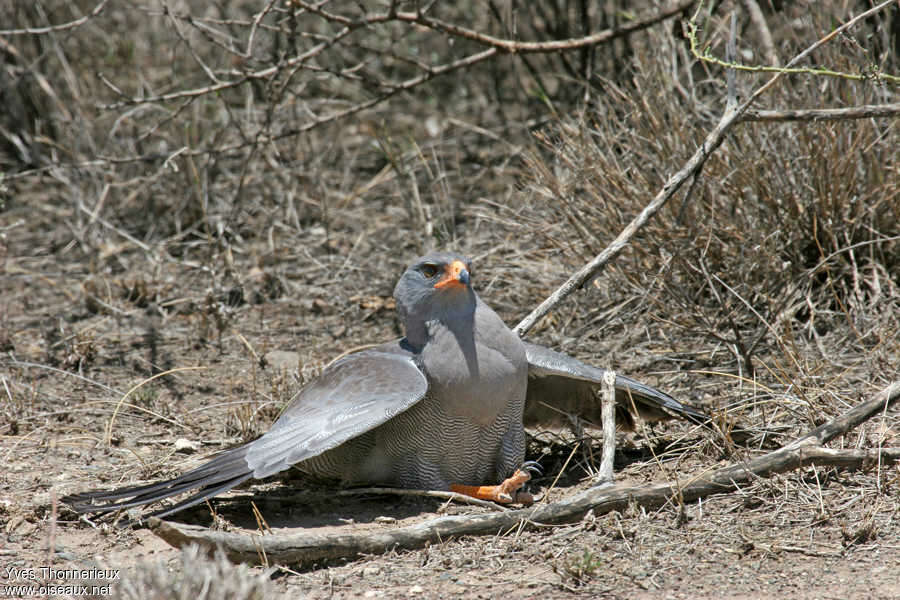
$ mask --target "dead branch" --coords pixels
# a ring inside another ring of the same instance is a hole
[[[597,275],[606,264],[621,252],[634,236],[682,186],[687,179],[699,173],[706,160],[724,140],[726,134],[738,120],[754,98],[749,99],[731,111],[726,111],[722,118],[693,155],[679,171],[671,176],[654,198],[601,253],[574,274],[543,302],[513,328],[518,335],[523,336],[533,327],[535,323],[576,290],[582,287]]]
[[[109,0],[101,0],[90,13],[80,18],[66,23],[43,27],[15,29],[9,30],[0,30],[0,36],[27,35],[41,35],[51,33],[71,30],[79,27],[83,25],[93,18],[99,15],[104,9]]]
[[[412,549],[466,535],[496,535],[516,528],[578,521],[589,511],[599,514],[622,509],[633,503],[648,508],[658,508],[668,504],[676,494],[683,502],[690,502],[710,495],[735,491],[754,480],[812,465],[849,469],[861,469],[900,462],[900,448],[842,450],[826,448],[817,445],[842,434],[882,411],[900,398],[900,381],[896,381],[878,393],[875,397],[780,449],[748,461],[699,475],[687,483],[660,483],[642,486],[618,486],[589,489],[563,501],[499,513],[440,517],[423,523],[377,533],[317,534],[306,532],[288,535],[263,535],[248,533],[213,531],[201,526],[172,523],[153,518],[149,520],[149,527],[157,535],[176,548],[197,543],[212,550],[220,546],[233,561],[258,562],[261,549],[269,560],[284,564],[306,563],[384,552],[396,549]]]
[[[836,109],[808,109],[786,110],[750,110],[745,113],[741,120],[751,122],[767,121],[772,122],[797,121],[831,121],[900,116],[900,103],[891,103],[878,105],[866,105]]]
[[[823,445],[837,437],[846,433],[874,416],[879,412],[884,410],[900,396],[900,381],[896,381],[883,390],[872,399],[857,406],[853,409],[809,432],[792,443],[787,447],[794,448],[810,444]]]
[[[395,20],[417,25],[455,37],[466,39],[508,53],[547,53],[580,49],[608,42],[618,37],[623,37],[651,26],[684,12],[694,4],[695,0],[682,0],[671,6],[642,19],[636,19],[621,27],[614,30],[604,30],[590,35],[577,38],[539,42],[525,42],[517,40],[503,39],[485,34],[451,23],[429,17],[422,11],[410,12],[390,11],[384,14],[369,17],[364,21],[371,23]],[[346,26],[352,26],[359,21],[322,10],[320,6],[299,0],[291,0],[292,4],[314,14],[321,16],[326,20]]]

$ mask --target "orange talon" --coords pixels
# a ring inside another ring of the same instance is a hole
[[[532,504],[533,496],[529,493],[520,491],[521,487],[531,479],[531,474],[526,470],[519,469],[510,477],[498,485],[488,486],[478,486],[451,484],[450,491],[479,499],[494,501],[502,504],[515,503]]]

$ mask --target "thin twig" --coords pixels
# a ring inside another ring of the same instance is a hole
[[[130,395],[143,386],[158,378],[178,372],[192,370],[204,370],[208,367],[198,366],[179,367],[167,370],[156,374],[141,381],[128,390],[117,402],[111,417],[107,423],[106,432],[104,439],[107,445],[111,444],[113,428],[117,417],[122,407],[131,405],[125,402]]]
[[[688,36],[692,53],[698,60],[724,67],[749,72],[774,73],[778,75],[793,74],[806,74],[839,78],[857,81],[878,80],[900,83],[900,77],[884,73],[879,71],[859,73],[846,73],[823,68],[794,67],[799,62],[817,49],[860,21],[880,11],[897,2],[897,0],[886,0],[869,10],[862,13],[823,37],[783,67],[777,67],[761,65],[746,65],[718,58],[710,54],[708,48],[702,53],[698,46],[696,21],[692,19],[688,24]],[[764,93],[778,78],[777,76],[760,88],[756,93]],[[698,4],[698,13],[703,3]]]
[[[97,16],[104,10],[108,0],[101,0],[90,13],[76,20],[62,24],[43,27],[15,29],[11,30],[0,30],[0,36],[27,35],[41,35],[51,33],[71,30],[79,27],[87,23],[88,21]]]

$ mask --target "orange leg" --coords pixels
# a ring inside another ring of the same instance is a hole
[[[451,491],[479,499],[494,501],[500,503],[517,503],[530,504],[535,500],[530,493],[519,491],[522,486],[531,479],[531,475],[527,470],[519,469],[509,478],[498,485],[488,486],[475,486],[454,484],[449,487]]]

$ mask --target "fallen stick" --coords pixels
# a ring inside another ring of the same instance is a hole
[[[220,546],[232,561],[257,563],[264,554],[270,562],[285,564],[310,564],[326,560],[355,557],[398,549],[413,549],[467,535],[495,535],[519,528],[579,521],[589,510],[599,514],[622,509],[633,503],[648,508],[658,508],[676,499],[686,503],[712,494],[732,492],[757,479],[811,465],[853,469],[861,469],[887,465],[900,461],[900,448],[842,450],[826,448],[819,445],[843,434],[884,410],[900,398],[900,380],[885,388],[872,399],[808,433],[783,448],[745,462],[698,475],[687,482],[659,483],[641,486],[608,486],[592,488],[561,501],[498,513],[440,517],[418,524],[375,533],[318,534],[306,532],[288,535],[263,535],[253,532],[231,532],[213,531],[204,527],[166,522],[154,517],[149,520],[150,530],[176,548],[195,543],[212,550]]]

